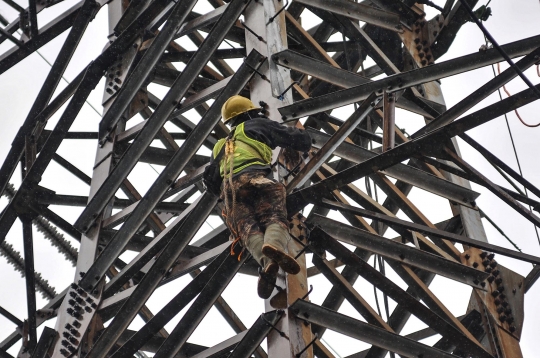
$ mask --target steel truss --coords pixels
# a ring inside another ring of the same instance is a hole
[[[282,1],[278,0],[207,0],[214,9],[202,15],[193,10],[198,0],[81,1],[45,26],[39,26],[37,14],[59,2],[30,0],[28,9],[6,0],[21,16],[9,24],[2,16],[0,42],[11,41],[15,47],[0,55],[1,74],[67,30],[68,35],[0,170],[0,191],[10,200],[0,216],[0,251],[26,278],[28,316],[24,322],[0,306],[0,314],[19,327],[0,343],[0,356],[13,358],[6,351],[23,339],[18,357],[145,357],[148,351],[158,357],[335,357],[321,339],[328,328],[373,346],[349,357],[385,357],[389,351],[404,357],[521,357],[519,342],[524,318],[523,297],[539,276],[540,258],[488,243],[469,181],[482,185],[537,227],[540,219],[527,205],[539,210],[540,200],[497,185],[460,157],[455,139],[458,135],[503,172],[540,199],[540,190],[467,135],[467,131],[538,99],[537,85],[464,117],[464,113],[539,61],[540,35],[489,49],[443,62],[435,61],[448,50],[462,24],[484,14],[471,11],[477,0],[448,0],[437,16],[427,20],[423,6],[407,0],[375,0],[359,3],[343,0]],[[300,275],[278,278],[278,288],[252,327],[245,326],[221,295],[237,274],[257,275],[257,265],[237,247],[232,252],[224,224],[197,240],[193,239],[210,216],[221,218],[221,202],[202,188],[201,175],[210,158],[206,152],[229,131],[220,121],[220,106],[233,94],[249,95],[272,119],[309,130],[313,140],[313,151],[295,157],[275,151],[275,176],[287,186],[292,241],[288,246],[302,264]],[[104,5],[109,9],[110,39],[105,50],[64,89],[52,97],[89,24]],[[59,294],[34,269],[33,224],[76,266],[73,283]],[[517,57],[523,58],[448,110],[437,80]],[[436,274],[473,288],[467,313],[457,318],[429,288]],[[208,348],[187,341],[213,306],[221,313],[237,335]],[[95,132],[69,132],[86,99],[105,75],[103,117]],[[407,197],[414,186],[448,200],[454,216],[434,225]],[[90,187],[78,196],[57,193],[39,184],[53,161]],[[93,140],[97,145],[92,174],[85,173],[58,153],[59,146],[66,140]],[[354,284],[360,276],[398,304],[386,320],[368,303]],[[190,273],[192,280],[158,312],[152,313],[146,305],[156,289]],[[163,166],[149,190],[140,190],[127,177],[141,162]],[[426,126],[408,137],[395,124],[396,106],[424,117]],[[321,305],[309,302],[309,277],[322,274],[332,287]],[[531,263],[535,267],[526,278],[495,262],[495,254]],[[3,241],[18,217],[23,227],[24,257]],[[408,288],[400,287],[367,261],[373,254],[400,276]],[[76,222],[70,222],[48,208],[52,205],[84,207]],[[429,327],[405,337],[399,334],[412,314]],[[302,13],[309,11],[323,20],[310,30],[302,26]],[[357,180],[368,178],[387,198],[379,201]],[[337,312],[346,299],[366,322]],[[152,82],[169,88],[161,99],[147,89]],[[163,327],[185,307],[186,311],[170,334]],[[36,309],[36,289],[51,301],[44,307]],[[333,109],[354,104],[345,119],[332,113]],[[138,314],[146,324],[136,332],[128,328]],[[54,318],[57,323],[37,337],[37,327]],[[23,180],[18,189],[9,184],[18,167]],[[437,333],[443,337],[433,346],[418,342]],[[47,122],[66,104],[53,129],[45,129]],[[127,249],[138,254],[128,263],[119,258]],[[328,217],[332,210],[341,213],[347,224]],[[182,43],[188,39],[199,49],[187,52]],[[384,236],[389,228],[401,235],[393,239]],[[63,235],[80,242],[77,251]],[[307,218],[299,213],[312,204]],[[306,268],[306,252],[314,264]],[[408,220],[395,217],[400,209]],[[375,61],[373,66],[364,68],[366,60]],[[260,347],[266,337],[269,349]],[[194,111],[200,118],[189,120]]]

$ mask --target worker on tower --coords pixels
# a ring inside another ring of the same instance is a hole
[[[232,128],[228,138],[219,140],[214,147],[210,163],[203,175],[203,182],[208,190],[221,198],[224,202],[223,215],[230,230],[233,241],[231,250],[238,241],[252,256],[262,268],[257,287],[258,295],[262,298],[269,298],[275,286],[276,277],[280,267],[288,274],[298,274],[300,268],[295,258],[288,254],[287,244],[290,239],[286,208],[286,191],[284,185],[272,179],[271,172],[272,150],[278,146],[302,152],[308,151],[311,147],[311,138],[307,132],[293,127],[287,127],[269,119],[261,113],[262,109],[257,107],[247,98],[237,95],[228,99],[222,107],[222,120]]]

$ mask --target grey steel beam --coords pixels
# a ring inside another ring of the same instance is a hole
[[[411,247],[353,227],[319,215],[316,215],[311,219],[313,224],[315,223],[323,228],[329,235],[338,240],[391,259],[411,266],[426,270],[451,279],[471,286],[478,289],[483,290],[479,283],[486,280],[489,274],[487,273],[448,259]]]
[[[24,46],[18,47],[16,46],[0,55],[0,74],[3,73],[18,63],[55,38],[68,29],[73,25],[78,14],[85,1],[81,1],[41,28],[38,35],[28,40]]]
[[[82,279],[80,284],[83,288],[88,289],[94,286],[101,278],[112,263],[120,254],[132,235],[136,232],[144,220],[163,196],[172,183],[184,169],[188,161],[197,151],[205,139],[210,133],[219,119],[222,104],[231,96],[239,92],[246,84],[253,74],[250,67],[258,68],[264,59],[259,53],[254,51],[246,58],[246,63],[242,65],[216,100],[210,109],[191,133],[189,138],[184,144],[174,155],[165,169],[164,169],[141,201],[142,205],[138,205],[127,221],[123,225],[117,236],[113,238]],[[104,205],[96,199],[100,192],[98,191],[81,216],[77,221],[81,225],[85,226],[86,213],[92,213],[92,202],[100,208]],[[122,163],[131,162],[136,159],[130,157],[129,148],[122,160],[113,171],[107,180],[113,177],[121,178],[128,173],[116,171]],[[232,23],[236,17],[237,13],[243,9],[242,5],[234,5],[237,7],[230,6],[226,9],[234,11],[227,22]],[[177,81],[181,86],[186,87],[182,81]],[[169,115],[173,108],[169,108],[169,113],[163,115]],[[171,89],[168,96],[175,92]],[[156,108],[154,116],[159,112]],[[106,181],[102,187],[107,187]],[[90,216],[89,221],[95,220]],[[148,119],[151,125],[155,124]],[[134,142],[139,144],[139,139]],[[210,40],[210,46],[214,43]],[[102,191],[103,195],[109,195]],[[157,119],[162,119],[159,115]],[[108,190],[113,189],[108,186]]]
[[[540,198],[540,190],[516,172],[509,166],[502,161],[473,139],[464,133],[459,135],[466,143],[470,145],[486,158],[490,162],[499,167],[527,189]]]
[[[516,201],[513,197],[508,194],[497,185],[491,181],[481,173],[451,150],[446,147],[445,152],[450,156],[451,160],[463,170],[472,175],[485,187],[507,204],[532,223],[537,227],[540,227],[540,218],[525,207]]]
[[[391,91],[398,91],[406,88],[462,73],[502,61],[502,56],[493,48],[488,50],[464,56],[422,68],[389,76],[383,79],[359,86],[300,101],[288,106],[283,107],[278,110],[285,119],[298,118],[343,106],[363,100],[370,94],[375,91],[382,94],[382,88]],[[540,46],[540,36],[537,36],[518,41],[502,46],[508,55],[512,57],[525,56]]]
[[[187,1],[176,2],[166,23],[154,40],[149,48],[145,52],[137,65],[133,70],[118,92],[114,101],[102,119],[99,125],[100,141],[111,132],[122,115],[128,107],[134,97],[158,62],[160,57],[172,41],[177,30],[183,23],[194,6],[197,0],[187,0]]]
[[[214,304],[217,299],[225,289],[249,256],[248,254],[241,255],[242,248],[236,244],[234,255],[227,255],[217,271],[211,278],[185,314],[155,355],[156,358],[173,358],[181,349],[196,328]]]
[[[449,338],[461,348],[473,355],[480,357],[491,358],[493,357],[482,348],[472,341],[467,338],[451,324],[422,304],[413,297],[403,290],[392,281],[332,238],[320,228],[317,228],[312,231],[311,235],[314,241],[323,248],[327,250],[338,259],[348,265],[352,266],[358,274],[385,293],[397,303],[407,309],[419,319],[445,337]]]
[[[24,264],[26,287],[28,321],[28,329],[29,337],[26,348],[31,352],[33,351],[37,343],[36,318],[36,299],[35,288],[34,265],[33,235],[32,230],[32,218],[26,214],[20,215],[20,217],[22,223],[23,235],[24,257],[25,257]]]
[[[100,213],[119,187],[125,178],[131,171],[144,151],[153,140],[178,104],[179,100],[184,97],[193,82],[207,63],[212,53],[216,50],[228,31],[242,12],[247,4],[240,0],[234,0],[227,8],[223,15],[216,23],[211,33],[207,37],[196,54],[192,57],[184,70],[176,80],[166,96],[147,121],[143,129],[139,134],[134,144],[126,152],[86,208],[74,225],[77,229],[83,232],[88,230],[94,220],[93,216]],[[84,287],[90,287],[94,285],[87,281],[94,279],[88,279],[83,278]],[[164,184],[168,180],[174,180],[175,178],[167,178],[163,180]],[[252,66],[256,66],[261,61],[255,61]],[[252,54],[251,61],[258,55]],[[189,151],[181,149],[182,154]],[[162,184],[160,179],[156,183]],[[206,132],[201,128],[200,131]]]
[[[183,25],[174,36],[174,39],[176,39],[193,32],[201,28],[211,24],[217,21],[218,19],[223,13],[228,5],[229,4],[225,4],[221,6],[188,22]]]
[[[253,325],[246,333],[242,339],[227,358],[247,358],[251,357],[253,353],[259,346],[279,320],[281,319],[284,311],[270,311],[263,314],[259,317]]]
[[[362,4],[351,2],[344,0],[295,0],[295,2],[314,7],[353,19],[365,22],[386,29],[397,32],[402,32],[402,22],[399,15],[388,11],[378,9],[374,7]]]
[[[304,206],[302,197],[316,196],[327,191],[336,189],[348,183],[352,182],[372,173],[376,170],[382,170],[392,166],[428,148],[432,149],[436,143],[447,140],[487,122],[505,113],[537,100],[535,93],[532,89],[528,89],[471,114],[443,127],[436,131],[405,143],[395,148],[347,169],[332,176],[316,184],[289,195],[287,202],[288,208],[288,213],[291,215],[297,212],[299,208]]]
[[[74,15],[70,11],[68,18],[75,17],[81,20],[81,23],[73,27],[63,45],[58,57],[55,61],[28,115],[13,142],[6,158],[0,169],[0,192],[3,192],[24,150],[25,136],[30,134],[38,121],[35,117],[46,108],[62,75],[86,28],[90,20],[89,16],[89,12],[96,8],[91,3],[97,4],[92,1],[76,5],[75,12],[80,8],[80,12]],[[82,76],[78,76],[62,93],[68,93],[75,90],[78,86],[79,81],[82,80]],[[63,98],[68,99],[60,94],[56,98]]]
[[[372,93],[354,112],[347,120],[336,132],[319,150],[299,172],[287,185],[287,192],[289,193],[296,188],[305,184],[327,159],[330,158],[335,150],[350,134],[359,124],[373,109],[379,101],[375,93]]]
[[[508,68],[491,80],[466,97],[461,101],[449,109],[441,115],[413,134],[412,133],[411,138],[416,138],[421,135],[425,134],[432,131],[453,121],[501,87],[515,78],[517,74],[513,68]],[[540,55],[540,46],[515,64],[522,71],[524,71],[538,62],[538,59]]]
[[[400,226],[406,229],[424,234],[428,236],[433,236],[449,240],[473,247],[479,248],[483,250],[510,257],[516,259],[535,264],[540,264],[540,258],[532,255],[508,249],[495,245],[469,238],[465,236],[455,234],[450,232],[432,228],[385,215],[369,211],[359,208],[323,199],[319,204],[334,209],[345,210],[361,216],[392,225]]]
[[[15,324],[16,326],[21,327],[23,326],[23,322],[20,320],[15,316],[8,311],[2,307],[0,305],[0,314]]]
[[[200,204],[191,212],[184,222],[178,229],[174,238],[167,245],[144,277],[109,325],[106,330],[95,343],[87,355],[86,358],[99,358],[107,354],[114,345],[122,333],[136,316],[138,312],[146,302],[169,269],[173,265],[177,258],[193,237],[213,209],[217,202],[217,198],[210,194],[205,192],[200,200]]]
[[[480,194],[469,189],[445,180],[408,165],[400,163],[379,172],[422,189],[469,207],[473,207],[473,203]],[[335,155],[354,163],[360,163],[378,154],[350,143],[342,143],[334,152]],[[330,137],[326,134],[307,128],[312,138],[314,148],[321,148]]]
[[[397,353],[406,357],[433,357],[450,358],[455,357],[453,355],[387,331],[378,327],[360,321],[302,300],[298,300],[291,306],[290,310],[299,318],[315,324],[324,326],[334,331]],[[486,353],[482,356],[490,357],[492,356]]]
[[[238,345],[239,343],[245,336],[248,331],[246,330],[239,333],[232,337],[221,342],[216,345],[205,350],[195,355],[189,358],[203,358],[216,357],[223,356],[228,353]]]
[[[227,256],[230,256],[229,248],[220,251],[220,253],[211,263],[178,294],[158,312],[154,316],[154,317],[141,328],[114,353],[111,358],[121,358],[132,357],[134,353],[138,350],[153,336],[185,307],[198,295],[199,295],[208,282],[216,273]]]
[[[180,215],[168,226],[151,241],[136,257],[113,278],[106,284],[104,291],[104,296],[106,297],[115,293],[141,269],[155,256],[164,248],[175,235],[177,230],[183,223],[186,218],[200,202],[200,198],[198,198]]]
[[[293,51],[289,49],[274,55],[271,59],[281,66],[301,72],[343,88],[349,88],[373,82],[374,81],[357,73],[335,67],[307,56]],[[426,116],[430,116],[430,114],[423,110],[416,104],[402,96],[397,99],[396,106]]]
[[[57,336],[57,332],[53,329],[48,327],[45,327],[42,333],[38,343],[32,355],[32,358],[46,358],[48,357],[47,353],[50,347]]]

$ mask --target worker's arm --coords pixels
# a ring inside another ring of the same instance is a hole
[[[249,137],[264,143],[273,149],[277,147],[289,148],[303,152],[308,151],[311,147],[311,138],[308,132],[299,129],[295,127],[288,127],[266,118],[257,118],[245,122],[244,127],[245,134]]]
[[[221,179],[220,172],[219,161],[214,159],[213,152],[210,156],[210,163],[205,169],[203,175],[203,182],[208,191],[219,197],[221,190],[222,177]],[[223,146],[222,151],[225,150]],[[217,156],[221,157],[220,155]]]

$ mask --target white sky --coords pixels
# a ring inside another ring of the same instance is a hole
[[[0,77],[0,117],[3,121],[0,145],[0,160],[6,156],[12,140],[27,114],[50,68],[38,54],[33,54]],[[503,44],[539,34],[540,4],[535,0],[507,1],[491,1],[493,15],[485,25],[499,43]],[[474,184],[472,188],[482,194],[476,202],[524,252],[540,256],[540,248],[532,224],[511,209],[487,190]],[[60,292],[72,281],[74,269],[39,233],[35,232],[35,269]],[[513,112],[508,117],[524,176],[536,186],[540,186],[540,171],[537,160],[539,128],[527,128],[520,123]],[[264,308],[255,291],[256,278],[242,276],[235,279],[222,296],[249,328]],[[89,27],[65,75],[70,82],[89,61],[100,54],[107,40],[107,9],[103,7]],[[512,167],[518,169],[503,116],[470,132],[471,136]],[[0,257],[0,305],[22,319],[26,316],[25,291],[24,280]],[[492,69],[488,67],[442,80],[442,88],[448,109],[493,77]],[[536,302],[540,289],[537,283],[525,297],[525,324],[521,347],[526,358],[536,356],[535,351],[540,311]],[[464,314],[470,295],[469,287],[438,277],[430,287],[455,315]],[[40,184],[61,194],[87,195],[89,188],[53,162]],[[189,342],[213,345],[235,334],[213,308]],[[468,23],[462,28],[450,50],[437,62],[476,52],[484,42],[481,32],[474,24]],[[58,152],[90,176],[93,165],[95,144],[92,140],[84,143],[65,141]],[[414,188],[409,197],[434,223],[447,219],[450,213],[447,201]],[[473,149],[460,141],[463,157],[497,184],[509,187],[502,177]],[[329,331],[323,337],[342,357],[364,349],[367,345]],[[155,313],[190,280],[184,278],[159,290],[147,304]],[[71,129],[75,131],[96,131],[100,116],[86,104]],[[157,175],[148,165],[138,165],[129,177],[142,193],[150,186]],[[420,117],[398,111],[397,124],[412,134],[424,124]],[[309,281],[315,288],[310,298],[314,302],[320,304],[328,292],[329,284],[320,276]],[[66,37],[66,32],[39,50],[42,56],[52,63]],[[39,14],[40,26],[74,4],[74,0],[66,1]],[[496,255],[497,261],[525,276],[532,269],[530,265]],[[520,109],[521,116],[529,123],[539,123],[539,102]],[[490,224],[483,220],[490,243],[510,248],[509,244]],[[6,240],[23,253],[20,223],[16,222]],[[70,222],[74,222],[81,212],[80,208],[50,207]],[[374,308],[373,288],[360,278],[355,286]],[[100,111],[103,85],[103,80],[89,98],[89,102]],[[0,341],[12,332],[15,326],[0,315]],[[16,17],[16,13],[4,3],[0,1],[0,13],[10,21]],[[402,333],[407,334],[425,326],[413,317]],[[506,87],[513,94],[526,88],[520,79],[516,79]],[[357,318],[361,318],[349,304],[345,303],[340,311]],[[534,66],[525,73],[534,84],[540,82]],[[471,111],[498,101],[498,94],[494,94]],[[220,223],[216,219],[204,225],[198,237]],[[7,41],[0,45],[0,53],[13,46]],[[12,181],[17,187],[20,182],[20,175],[17,171]],[[15,356],[21,344],[16,344],[9,352]],[[170,332],[180,317],[176,317],[167,327]],[[136,318],[131,328],[141,327],[142,321]],[[206,12],[208,8],[198,4],[195,11]],[[38,293],[38,309],[46,303]],[[306,15],[303,22],[307,28],[312,18]],[[59,115],[55,115],[47,127],[51,129]],[[156,86],[152,90],[160,96],[164,91]],[[335,112],[345,114],[351,108],[345,108]],[[1,198],[0,204],[3,208],[8,200]],[[428,20],[435,13],[428,8]],[[193,49],[193,45],[182,43],[187,49]],[[57,92],[67,85],[63,80]],[[444,5],[444,0],[436,0],[435,4]],[[26,7],[26,1],[17,1],[21,6]],[[392,277],[402,286],[401,279]],[[502,70],[509,66],[502,63]],[[436,339],[427,341],[431,345]]]

